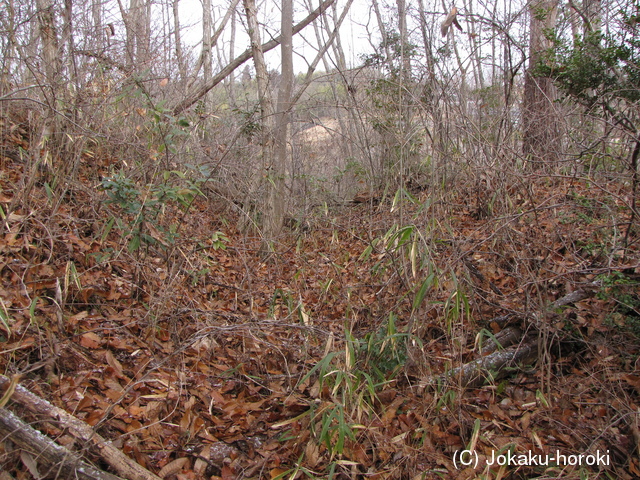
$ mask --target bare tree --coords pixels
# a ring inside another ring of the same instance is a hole
[[[582,21],[582,34],[587,34],[597,30],[601,20],[602,8],[602,4],[601,0],[585,0],[578,5],[574,0],[568,0],[568,4]],[[575,36],[578,33],[579,29],[575,21],[572,24],[572,30]]]
[[[140,72],[149,67],[151,50],[151,2],[143,0],[130,0],[129,8],[125,10],[122,0],[118,0],[118,3],[126,30],[126,47],[127,61],[129,66],[133,71]]]
[[[335,67],[340,74],[339,76],[347,92],[353,92],[354,88],[350,83],[346,75],[347,67],[344,50],[339,32],[339,28],[351,6],[353,0],[348,0],[342,15],[338,18],[337,11],[337,3],[333,4],[331,15],[327,11],[322,15],[320,25],[314,21],[314,31],[318,46],[323,44],[322,25],[328,38],[327,44],[330,44],[335,62],[332,66],[328,55],[320,55],[322,51],[318,52],[319,58],[323,63],[325,71],[329,72]],[[353,94],[346,95],[346,103],[336,104],[335,116],[338,121],[343,140],[340,144],[341,154],[344,159],[356,158],[356,139],[360,144],[363,137],[358,135],[362,122],[358,117],[353,99]],[[330,80],[329,84],[334,99],[338,102],[340,95],[338,89],[340,83]],[[311,80],[312,69],[307,74],[307,80]],[[308,6],[311,10],[311,1],[307,0]],[[345,118],[344,110],[349,118]],[[300,92],[296,95],[299,99]]]
[[[178,65],[178,70],[180,77],[180,84],[182,88],[184,88],[187,75],[187,69],[183,51],[182,48],[181,29],[179,11],[179,0],[173,0],[172,4],[174,24],[174,36],[176,60]]]
[[[205,55],[212,59],[212,54],[213,46],[216,45],[219,39],[225,30],[229,21],[232,17],[240,0],[232,0],[223,18],[212,35],[211,3],[210,0],[204,0],[208,1],[209,5],[207,9],[209,18],[205,21],[209,24],[208,28],[207,39],[203,38],[203,47],[196,66],[192,74],[193,78],[189,85],[190,86],[196,82],[199,72],[203,68]],[[224,77],[214,82],[209,75],[209,79],[204,81],[205,86],[213,82],[214,86],[228,76],[234,70],[230,70]],[[207,92],[201,93],[193,103],[206,94],[210,89]],[[206,30],[203,25],[203,32]],[[203,12],[205,8],[203,4]],[[236,27],[232,26],[232,29]]]
[[[96,45],[104,45],[104,41],[105,33],[103,30],[104,26],[103,26],[102,3],[98,0],[92,0],[90,7],[92,22],[93,37],[95,40]]]
[[[261,142],[261,171],[255,171],[254,187],[255,189],[263,176],[269,176],[273,179],[273,147],[274,115],[275,113],[272,100],[269,89],[269,79],[261,39],[259,26],[257,18],[257,8],[254,0],[244,0],[245,13],[247,21],[248,33],[249,34],[254,65],[256,72],[256,79],[261,116],[260,120]],[[272,222],[273,218],[269,218],[269,212],[266,213],[266,222]]]
[[[529,60],[528,68],[525,75],[525,86],[523,104],[523,152],[529,161],[536,165],[541,165],[535,162],[553,162],[558,160],[560,155],[560,135],[554,103],[556,96],[556,91],[551,78],[536,74],[536,68],[543,59],[543,55],[552,46],[547,34],[555,27],[557,14],[558,0],[539,0],[531,3],[530,8],[530,27]]]
[[[232,60],[215,75],[212,78],[210,82],[198,87],[175,105],[173,109],[174,114],[180,113],[193,105],[203,96],[226,78],[234,71],[246,62],[253,57],[254,48],[253,46]],[[332,5],[337,0],[324,0],[317,8],[301,21],[293,27],[293,35],[297,34],[312,22]],[[265,53],[280,45],[281,37],[279,36],[259,46],[263,53]]]
[[[230,31],[229,52],[229,59],[233,58],[235,52],[236,30],[236,8],[237,2],[236,1],[232,10]],[[228,91],[231,105],[236,106],[235,84],[235,72],[231,72],[228,79],[228,84],[229,86]]]
[[[6,16],[0,22],[3,34],[0,39],[0,43],[2,50],[2,66],[0,74],[0,95],[4,95],[10,91],[11,75],[12,66],[14,62],[16,54],[16,46],[17,44],[15,36],[16,32],[16,14],[13,0],[6,0],[6,4],[3,10]]]
[[[40,38],[42,45],[42,54],[44,66],[45,80],[45,90],[55,95],[61,71],[61,64],[59,56],[59,41],[56,24],[55,15],[55,2],[52,0],[36,0]],[[52,107],[55,105],[55,97],[52,96],[49,100]]]
[[[42,124],[42,128],[40,133],[39,148],[33,149],[34,165],[43,161],[51,167],[53,159],[50,150],[59,148],[64,141],[61,132],[62,119],[56,108],[61,95],[60,91],[62,67],[62,63],[59,55],[60,51],[60,42],[58,34],[55,11],[55,2],[51,0],[37,0],[36,3],[40,41],[42,46],[42,59],[44,66],[44,79],[39,79],[48,107]]]
[[[207,83],[211,80],[212,73],[212,21],[211,0],[203,0],[202,4],[203,8],[203,28],[202,51],[201,57],[203,68],[204,78],[204,82]],[[204,105],[204,110],[207,111],[207,99],[205,94],[202,101]],[[206,128],[205,130],[205,136],[206,134]]]
[[[289,131],[291,112],[291,101],[294,75],[293,68],[293,0],[282,0],[281,17],[281,74],[278,93],[274,140],[274,159],[270,174],[269,188],[268,211],[265,217],[265,233],[267,242],[273,242],[282,228],[284,216],[284,203],[285,170],[287,162]]]
[[[406,0],[396,0],[396,3],[398,11],[398,24],[401,62],[401,72],[400,76],[401,82],[401,89],[411,79],[411,55],[407,50],[409,46],[407,22],[407,15]]]

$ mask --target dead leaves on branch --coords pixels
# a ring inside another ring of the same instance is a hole
[[[448,15],[441,25],[441,31],[442,37],[446,37],[447,34],[451,25],[454,25],[458,30],[463,31],[463,30],[457,19],[458,11],[457,7],[453,7]]]

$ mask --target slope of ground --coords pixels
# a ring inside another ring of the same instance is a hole
[[[289,231],[269,259],[259,256],[260,239],[236,230],[236,215],[230,208],[212,216],[209,200],[199,197],[185,209],[169,203],[141,224],[96,188],[96,159],[84,159],[78,184],[62,188],[49,171],[26,171],[27,162],[14,155],[3,155],[0,200],[3,228],[0,238],[0,364],[5,375],[86,423],[145,468],[168,478],[376,478],[636,478],[640,475],[638,415],[640,314],[638,244],[633,231],[623,244],[627,218],[616,182],[589,189],[583,179],[530,177],[527,190],[507,192],[512,208],[497,216],[469,205],[470,192],[417,192],[404,198],[319,211],[305,220],[311,228]],[[443,373],[480,357],[481,346],[507,327],[518,327],[521,339],[536,339],[537,360],[505,377],[467,388]],[[9,401],[7,406],[45,434],[72,450],[82,451],[65,430]],[[33,478],[25,469],[25,459],[6,440],[0,446],[0,463],[9,478]],[[4,151],[29,147],[19,128],[5,126]],[[550,310],[551,303],[577,290],[586,292],[578,301]],[[460,452],[473,451],[469,465]],[[84,457],[102,465],[93,452]]]

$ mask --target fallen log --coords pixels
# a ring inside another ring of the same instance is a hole
[[[453,383],[465,387],[474,388],[500,379],[524,364],[533,363],[537,357],[537,342],[531,338],[528,342],[497,351],[453,369],[441,375],[431,376],[417,384],[419,391],[445,383]]]
[[[491,382],[499,379],[510,373],[512,369],[517,368],[521,365],[531,363],[537,358],[537,342],[534,340],[529,342],[497,351],[493,353],[475,360],[460,367],[455,368],[448,372],[444,377],[448,380],[454,379],[460,385],[464,387],[477,387],[487,382]]]
[[[553,309],[557,309],[588,298],[592,296],[596,293],[598,287],[600,287],[600,282],[592,282],[584,288],[576,290],[553,302],[550,306]]]
[[[96,433],[89,425],[29,391],[21,385],[17,385],[11,397],[11,401],[15,402],[33,413],[46,416],[53,420],[63,429],[76,438],[92,452],[101,458],[121,476],[129,480],[162,480],[158,476],[149,471],[128,457],[119,449],[115,447],[112,443]],[[0,374],[0,388],[6,389],[12,382],[6,377]]]
[[[482,347],[481,352],[482,355],[487,355],[492,353],[499,349],[504,349],[521,341],[522,336],[522,332],[520,328],[513,326],[509,326],[498,332],[495,336],[486,338]]]
[[[464,365],[453,369],[442,375],[431,376],[418,384],[419,390],[436,385],[441,382],[450,382],[455,380],[457,384],[463,387],[476,387],[502,378],[520,365],[533,363],[537,357],[538,349],[537,340],[529,335],[527,338],[521,339],[522,331],[516,327],[508,327],[497,333],[494,338],[489,338],[482,350],[483,356]],[[567,294],[549,305],[549,310],[555,310],[588,298],[594,295],[599,286],[599,282],[592,282],[583,288]],[[497,317],[502,321],[503,317]],[[507,321],[510,317],[504,317]]]
[[[71,478],[83,480],[122,480],[121,478],[93,467],[87,463],[78,455],[57,444],[52,440],[22,421],[20,418],[5,408],[0,408],[0,438],[5,441],[9,440],[25,452],[29,454],[36,464],[44,467],[47,471],[39,471],[38,477]],[[36,466],[26,465],[31,471]]]

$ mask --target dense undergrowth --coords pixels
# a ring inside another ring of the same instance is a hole
[[[504,188],[482,192],[492,201],[477,203],[478,192],[461,183],[440,188],[416,188],[358,204],[324,204],[289,227],[268,259],[260,254],[261,238],[251,229],[239,229],[241,215],[235,205],[205,195],[206,173],[195,168],[159,169],[142,182],[117,174],[112,160],[83,156],[76,181],[67,184],[48,168],[28,169],[26,136],[11,134],[3,136],[4,147],[23,154],[2,157],[0,188],[3,230],[0,239],[0,361],[4,376],[20,375],[20,384],[88,423],[146,468],[169,478],[634,478],[640,475],[638,419],[640,309],[637,228],[627,235],[626,185],[604,176],[548,175],[524,171]],[[537,339],[538,359],[480,387],[466,388],[444,374],[480,356],[481,344],[508,326],[519,327],[523,337]],[[491,456],[507,454],[574,455],[607,452],[608,465],[486,465]],[[15,478],[27,478],[19,454],[5,441],[0,450],[1,467]],[[25,419],[62,444],[70,443],[65,431],[18,409]],[[548,308],[554,301],[579,289],[590,294],[563,308]],[[454,462],[464,448],[479,453],[479,464],[464,468]],[[19,132],[5,117],[3,131]]]

